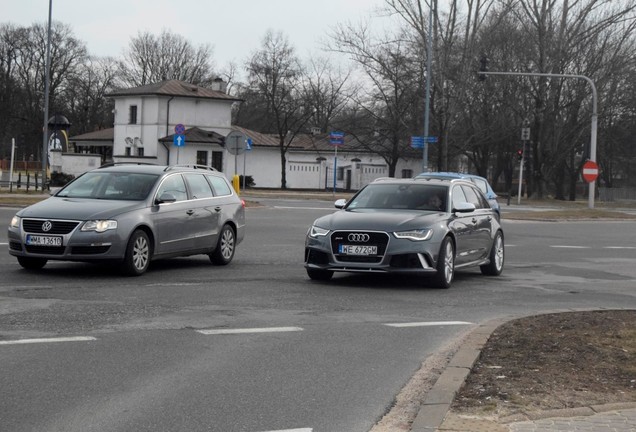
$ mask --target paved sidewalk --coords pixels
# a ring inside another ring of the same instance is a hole
[[[428,393],[411,427],[411,432],[583,432],[636,432],[636,403],[613,404],[540,412],[530,419],[522,418],[513,418],[500,422],[479,418],[458,415],[450,411],[452,402],[493,331],[507,321],[518,317],[490,321],[480,326],[470,334],[448,364],[434,385]],[[557,313],[566,311],[558,310],[553,312]]]

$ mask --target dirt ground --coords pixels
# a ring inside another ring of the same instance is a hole
[[[499,327],[491,336],[460,392],[456,396],[451,410],[456,414],[469,415],[497,420],[516,414],[527,415],[536,411],[581,407],[618,402],[636,402],[636,311],[621,310],[617,311],[599,311],[577,312],[541,315],[514,320]]]

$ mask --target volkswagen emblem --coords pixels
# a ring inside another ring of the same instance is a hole
[[[41,226],[43,232],[48,232],[52,229],[53,225],[52,225],[51,221],[46,221],[42,224],[42,228]]]
[[[369,234],[361,233],[350,233],[347,237],[349,241],[354,242],[368,242],[370,238]]]

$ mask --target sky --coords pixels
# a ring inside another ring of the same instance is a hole
[[[240,65],[259,47],[266,30],[283,31],[301,59],[314,54],[320,54],[321,40],[325,40],[331,28],[337,24],[349,22],[356,23],[366,18],[376,15],[375,9],[384,4],[383,0],[141,0],[52,0],[52,19],[70,25],[75,36],[86,43],[89,54],[99,56],[120,56],[128,46],[130,39],[145,31],[158,35],[165,29],[173,33],[180,34],[195,46],[206,43],[212,44],[214,61],[217,68],[222,68],[232,61]],[[49,9],[49,0],[0,0],[1,22],[26,26],[36,23],[47,24]]]

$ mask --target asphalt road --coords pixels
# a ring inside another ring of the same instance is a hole
[[[454,286],[448,290],[425,289],[414,279],[337,275],[328,284],[308,280],[302,267],[304,234],[313,219],[333,210],[329,202],[262,199],[263,207],[249,208],[247,240],[239,246],[234,262],[226,267],[212,267],[206,257],[181,258],[154,263],[148,273],[138,278],[121,277],[112,267],[73,263],[49,263],[41,272],[25,272],[8,253],[0,254],[0,419],[1,431],[233,431],[366,432],[390,408],[395,396],[425,360],[476,324],[497,317],[564,308],[636,307],[636,222],[588,222],[558,223],[505,221],[507,252],[504,275],[487,279],[476,270],[458,272]],[[8,221],[15,210],[0,207],[0,220]],[[43,338],[41,343],[15,344],[16,340]],[[6,231],[1,231],[0,246],[6,251]],[[52,342],[51,337],[83,338]]]

